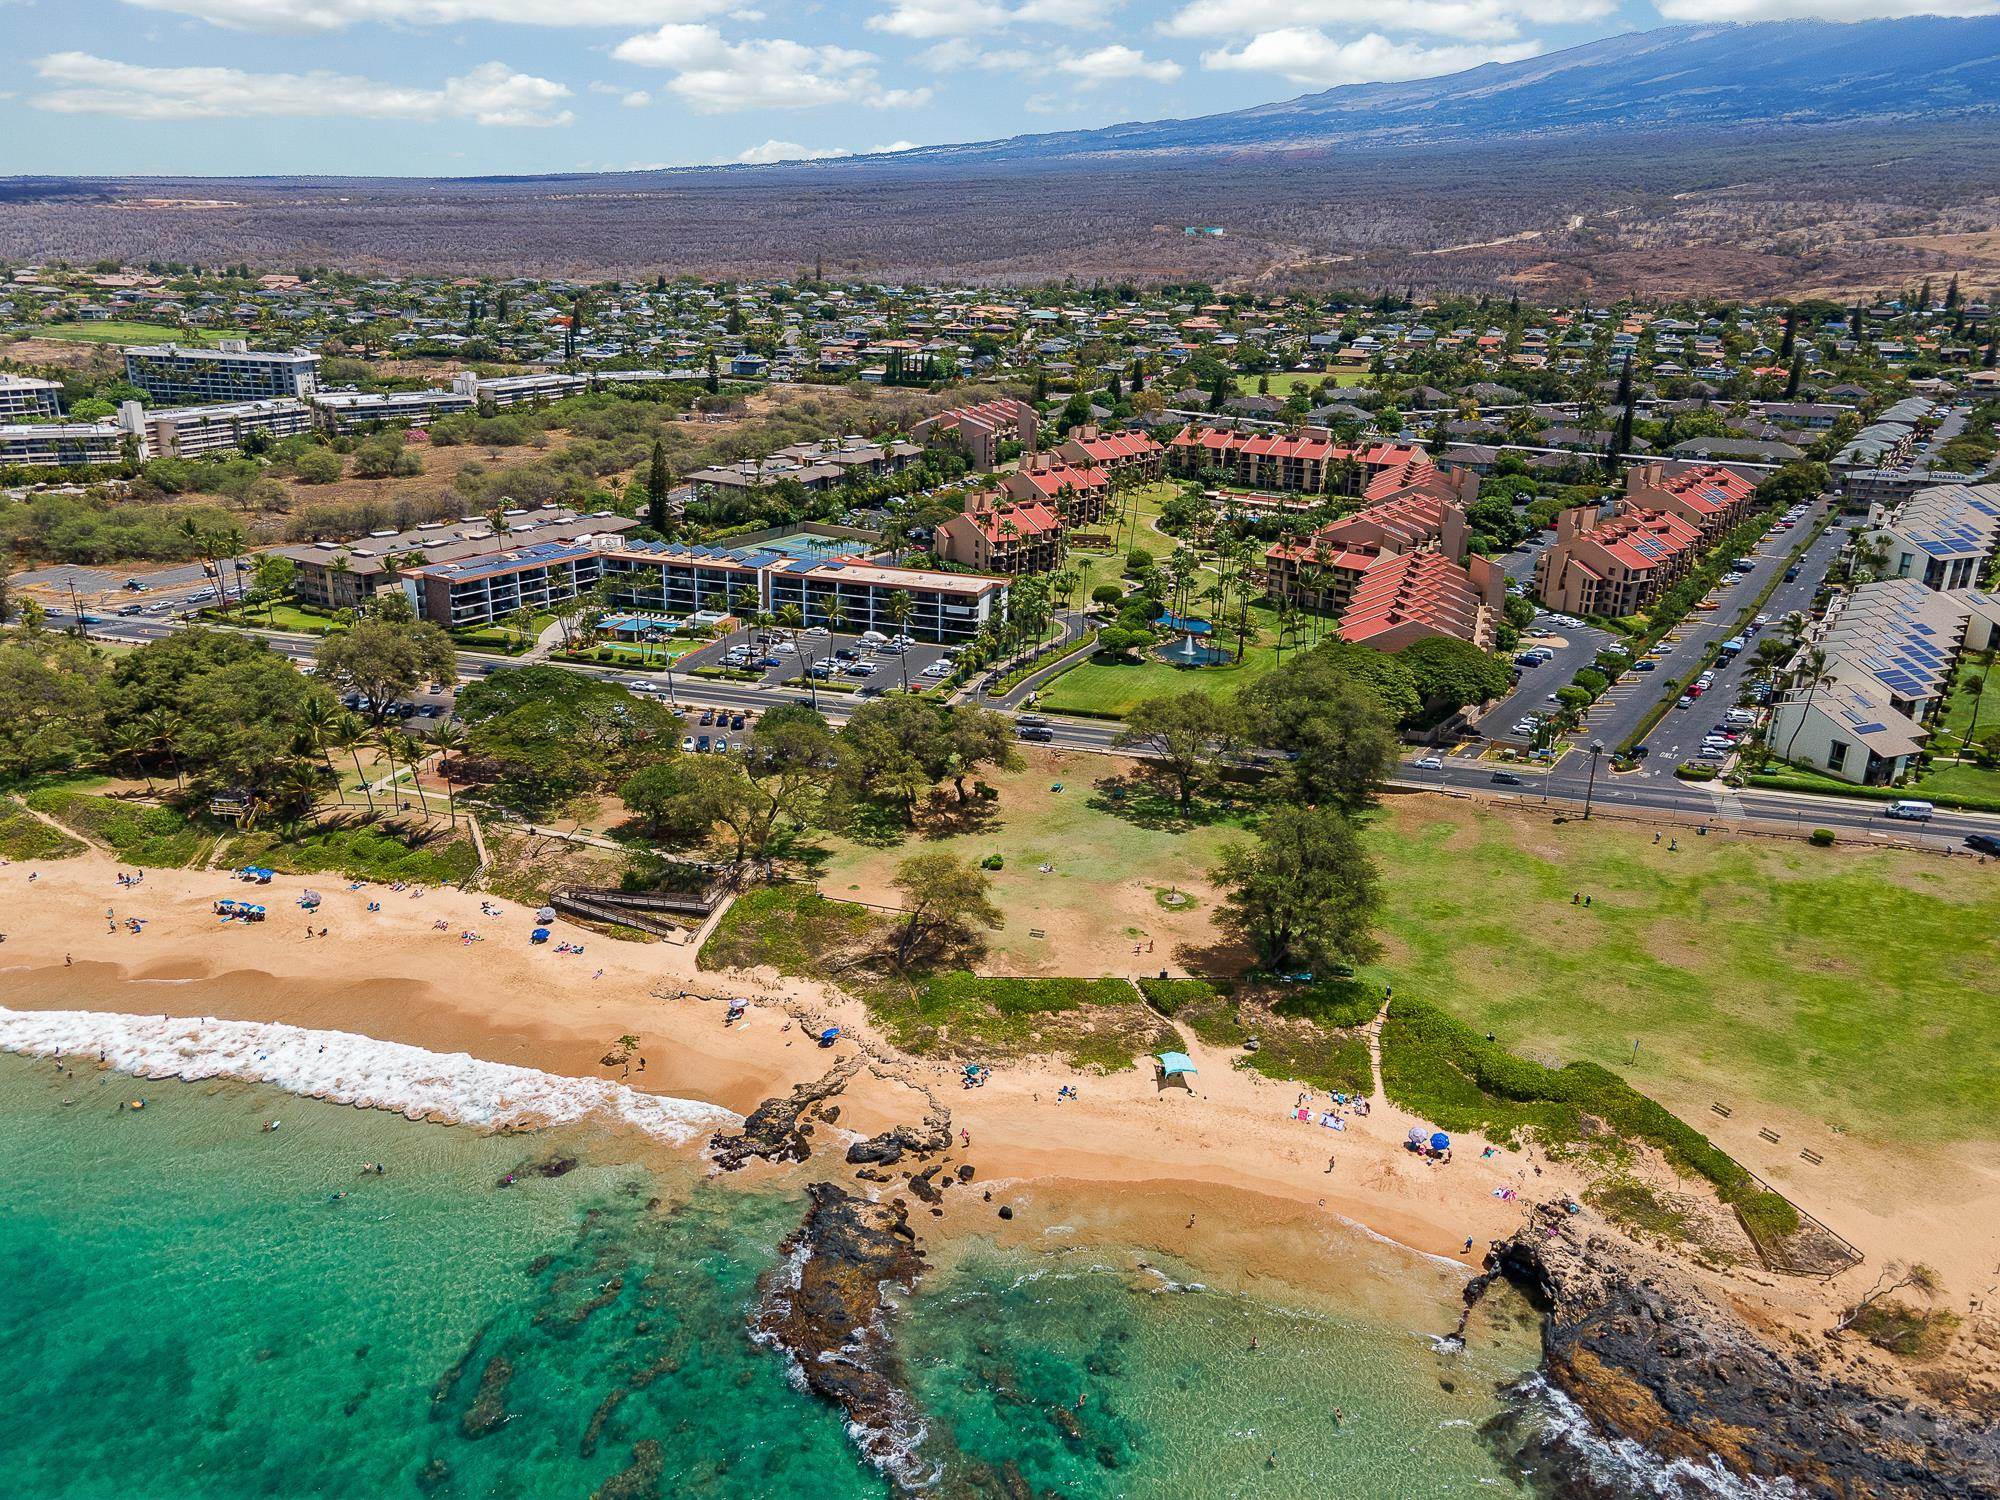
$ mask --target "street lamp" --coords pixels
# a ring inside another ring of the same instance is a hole
[[[1584,817],[1587,821],[1591,815],[1595,776],[1597,772],[1598,762],[1605,749],[1603,740],[1593,740],[1589,748],[1590,757],[1589,778],[1587,785]]]

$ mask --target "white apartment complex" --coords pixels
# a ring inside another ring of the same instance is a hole
[[[1773,711],[1768,744],[1777,755],[1859,785],[1887,785],[1903,775],[1931,736],[1930,724],[1948,693],[1962,653],[1986,648],[2000,638],[2000,597],[1970,589],[1938,592],[1910,577],[1864,583],[1838,599],[1801,647],[1801,655],[1815,648],[1825,654],[1824,681],[1809,692],[1798,686]]]
[[[32,377],[0,373],[0,420],[24,418],[52,418],[61,415],[60,399],[61,387],[59,383]]]
[[[1877,508],[1871,541],[1887,551],[1885,577],[1914,579],[1927,588],[1946,591],[1976,587],[1986,563],[2000,551],[2000,484],[1947,484],[1922,490],[1896,505]]]
[[[314,424],[312,409],[295,398],[147,410],[134,401],[122,404],[120,426],[141,436],[143,456],[192,458],[236,450],[252,433],[265,433],[275,440],[310,431]]]
[[[122,348],[127,380],[161,404],[196,404],[306,398],[314,391],[320,356],[302,349],[282,352],[251,351],[243,340],[223,340],[213,347],[129,346]]]

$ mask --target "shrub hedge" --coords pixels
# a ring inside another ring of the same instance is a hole
[[[1585,1113],[1600,1119],[1624,1136],[1656,1146],[1678,1170],[1711,1181],[1723,1199],[1775,1224],[1783,1218],[1744,1168],[1697,1131],[1602,1066],[1582,1061],[1551,1070],[1489,1042],[1453,1017],[1425,1001],[1399,995],[1391,1004],[1382,1039],[1384,1088],[1394,1102],[1451,1130],[1483,1130],[1509,1143],[1521,1128],[1537,1129],[1553,1140],[1579,1139]]]

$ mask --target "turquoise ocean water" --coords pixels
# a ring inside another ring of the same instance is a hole
[[[0,1055],[0,1497],[474,1497],[811,1496],[815,1500],[887,1495],[885,1482],[857,1461],[837,1415],[792,1387],[782,1360],[743,1333],[755,1281],[802,1210],[791,1191],[744,1191],[632,1160],[620,1139],[583,1128],[501,1137],[305,1100],[260,1085],[157,1083]],[[898,1345],[928,1423],[937,1494],[1348,1496],[1416,1497],[1522,1493],[1480,1428],[1504,1406],[1497,1392],[1532,1361],[1532,1340],[1504,1314],[1469,1353],[1441,1354],[1422,1331],[1292,1298],[1205,1288],[1187,1267],[1141,1273],[1102,1247],[1040,1255],[973,1245],[941,1266],[903,1312]],[[560,1158],[577,1163],[557,1176],[532,1169]]]

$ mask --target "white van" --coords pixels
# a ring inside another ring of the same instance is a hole
[[[1753,726],[1756,721],[1756,715],[1753,711],[1742,709],[1731,709],[1723,715],[1726,724],[1738,726]]]
[[[1909,799],[1900,799],[1891,803],[1885,810],[1885,817],[1914,821],[1930,821],[1934,812],[1934,805],[1928,801]]]

